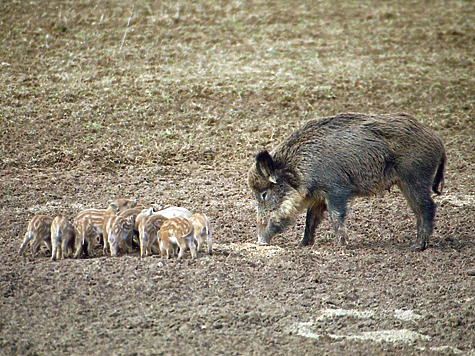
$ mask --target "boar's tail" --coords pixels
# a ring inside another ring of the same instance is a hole
[[[444,185],[444,174],[446,159],[446,155],[444,154],[439,164],[432,186],[432,190],[436,195],[440,195],[443,189]]]

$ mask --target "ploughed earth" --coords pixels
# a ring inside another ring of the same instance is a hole
[[[0,3],[0,355],[298,355],[363,354],[380,355],[475,355],[475,64],[475,5],[472,1],[416,2],[278,1],[266,2],[201,0],[173,2],[133,1],[7,1]],[[436,228],[425,252],[410,252],[408,247],[415,239],[415,219],[398,188],[381,196],[353,200],[346,224],[350,245],[346,248],[339,247],[327,217],[318,229],[314,246],[297,248],[304,229],[304,216],[265,247],[257,246],[254,197],[247,186],[247,172],[257,151],[272,148],[309,118],[335,115],[341,112],[409,112],[437,132],[444,140],[448,157],[445,189],[437,201]],[[36,214],[74,216],[84,208],[105,208],[111,199],[137,197],[143,204],[186,207],[193,212],[204,212],[211,218],[214,254],[199,253],[194,261],[188,252],[183,260],[141,257],[137,251],[114,258],[103,255],[99,245],[93,257],[53,261],[44,245],[36,256],[17,254],[29,220]]]

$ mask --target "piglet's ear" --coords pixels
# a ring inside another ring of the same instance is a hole
[[[272,183],[276,184],[276,180],[274,162],[271,156],[267,150],[260,152],[256,157],[256,168],[259,175],[268,180]]]
[[[110,206],[114,212],[118,212],[120,208],[119,207],[116,203],[110,203]]]

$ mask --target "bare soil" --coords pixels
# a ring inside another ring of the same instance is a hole
[[[0,355],[363,355],[475,355],[475,3],[471,1],[282,1],[228,1],[208,0],[165,2],[138,0],[19,1],[7,0],[0,2]],[[350,248],[339,248],[327,221],[320,226],[314,247],[297,248],[304,226],[303,216],[293,227],[274,239],[271,247],[256,247],[255,206],[245,178],[254,155],[262,148],[272,148],[309,118],[335,115],[342,112],[410,113],[439,133],[449,151],[445,190],[437,200],[436,230],[427,250],[417,254],[407,249],[415,237],[415,219],[397,189],[381,197],[354,200],[347,223]],[[136,197],[146,204],[176,205],[207,213],[212,222],[215,251],[211,256],[201,253],[196,260],[164,260],[157,256],[141,259],[137,252],[113,258],[102,255],[98,247],[96,257],[52,262],[44,246],[37,257],[17,255],[28,221],[35,214],[65,214],[72,219],[82,208],[101,208],[117,197]]]

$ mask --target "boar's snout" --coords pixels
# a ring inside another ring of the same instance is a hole
[[[258,215],[257,218],[257,225],[258,241],[258,245],[265,246],[265,245],[269,245],[270,239],[268,236],[265,236],[266,223],[264,223],[262,218]]]

